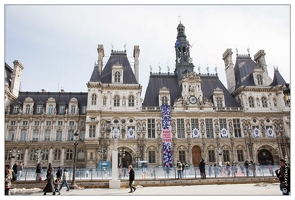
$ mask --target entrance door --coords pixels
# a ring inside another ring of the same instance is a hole
[[[192,160],[194,167],[200,166],[199,165],[201,158],[202,160],[201,148],[198,146],[194,146],[192,149]]]
[[[123,168],[127,168],[131,163],[132,165],[132,158],[130,153],[129,152],[125,152],[121,157],[120,153],[118,153],[118,164],[119,164],[121,163]]]
[[[258,161],[260,164],[261,165],[265,165],[272,164],[274,163],[272,154],[270,153],[271,152],[265,149],[263,149],[259,151],[258,156]]]

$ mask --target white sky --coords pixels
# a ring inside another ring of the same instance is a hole
[[[206,5],[202,4],[180,5],[94,5],[66,5],[4,5],[5,60],[12,68],[14,60],[19,60],[24,66],[21,85],[21,91],[39,91],[44,90],[54,92],[63,89],[67,92],[87,92],[86,84],[90,79],[94,66],[94,62],[98,59],[97,48],[98,44],[103,44],[105,53],[104,64],[106,63],[111,52],[111,45],[114,44],[114,50],[123,50],[126,42],[128,58],[133,68],[133,51],[134,45],[139,45],[140,49],[139,66],[139,83],[143,86],[142,97],[144,97],[149,78],[151,64],[153,72],[159,72],[159,63],[163,72],[168,72],[167,65],[173,73],[175,66],[175,54],[174,45],[177,33],[176,29],[179,23],[179,15],[186,29],[187,38],[193,46],[190,50],[196,73],[201,65],[201,73],[207,73],[206,69],[209,65],[209,73],[215,73],[214,68],[217,67],[220,80],[227,86],[222,55],[227,48],[232,48],[234,61],[237,47],[239,54],[247,54],[247,48],[250,47],[250,54],[253,59],[255,53],[261,49],[265,50],[269,76],[273,78],[273,66],[278,66],[279,70],[286,82],[290,82],[290,30],[290,5],[284,5],[258,4],[244,5],[232,4],[226,5],[218,4]]]

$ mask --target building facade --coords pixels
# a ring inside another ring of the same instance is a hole
[[[25,92],[19,91],[19,84],[23,67],[18,61],[14,61],[14,69],[19,75],[15,83],[10,102],[5,100],[5,122],[4,126],[5,148],[5,164],[11,164],[17,161],[23,161],[26,167],[35,167],[37,161],[42,161],[45,167],[50,162],[53,166],[72,167],[74,155],[74,133],[79,132],[79,138],[77,148],[77,167],[97,168],[100,161],[112,161],[112,152],[116,146],[113,136],[118,133],[117,148],[119,152],[119,162],[125,167],[130,164],[134,164],[139,160],[147,160],[150,166],[158,167],[163,165],[162,134],[162,122],[161,105],[169,105],[171,109],[172,158],[175,165],[178,159],[197,167],[202,157],[207,164],[233,162],[243,164],[247,158],[262,165],[277,164],[280,157],[287,156],[290,160],[290,102],[285,93],[287,86],[285,81],[276,68],[272,79],[268,74],[264,50],[257,51],[252,60],[250,53],[246,55],[236,54],[236,60],[233,64],[233,53],[231,49],[226,49],[222,55],[224,62],[227,81],[227,89],[219,79],[218,74],[214,74],[195,72],[195,67],[190,56],[190,44],[186,37],[184,24],[180,23],[177,28],[177,36],[175,44],[175,67],[174,72],[162,73],[150,73],[149,80],[144,99],[141,98],[142,87],[139,82],[139,62],[140,48],[135,44],[133,53],[134,67],[130,65],[126,50],[122,51],[112,50],[107,63],[103,67],[104,49],[103,45],[97,45],[98,61],[87,84],[88,91],[78,93],[61,91],[57,92]],[[11,69],[6,62],[4,67]]]

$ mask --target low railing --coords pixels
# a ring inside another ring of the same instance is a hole
[[[159,167],[157,168],[134,168],[135,174],[136,179],[151,179],[155,180],[164,179],[178,179],[178,172],[176,168],[168,168],[170,169]],[[244,167],[236,166],[238,167],[232,166],[228,167],[224,166],[218,167],[211,166],[206,166],[206,178],[212,178],[233,177],[231,178],[240,177],[247,177],[247,171]],[[112,180],[112,169],[104,170],[81,168],[76,168],[76,175],[75,180],[101,180],[105,179]],[[271,169],[267,166],[257,166],[255,171],[249,166],[248,172],[248,176],[251,177],[276,176],[274,171],[280,167],[279,165],[271,165]],[[187,179],[201,179],[200,171],[198,167],[186,167],[182,172],[182,178]],[[22,172],[21,181],[36,180],[36,174],[34,168],[25,168]],[[129,177],[128,169],[124,168],[118,172],[118,179],[128,179]],[[67,168],[69,175],[69,181],[71,181],[73,176],[72,172],[72,168]],[[41,174],[42,180],[46,180],[46,169],[43,169]],[[55,177],[57,169],[54,169],[53,173]]]

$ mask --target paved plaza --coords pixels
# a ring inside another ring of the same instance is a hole
[[[226,184],[220,185],[216,184],[208,185],[177,186],[143,187],[139,185],[135,186],[138,187],[134,193],[129,193],[129,188],[112,189],[104,188],[96,188],[78,189],[67,192],[65,187],[61,190],[61,195],[55,195],[58,196],[180,196],[244,196],[282,196],[279,187],[279,183],[257,183],[253,184]],[[12,191],[12,195],[22,195],[39,196],[43,196],[42,190],[37,188],[32,190],[28,194],[28,191],[19,189]],[[47,196],[52,196],[52,193],[47,193],[46,197]]]

